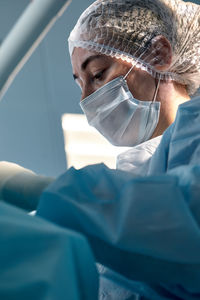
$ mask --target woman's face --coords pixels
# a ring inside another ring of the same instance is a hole
[[[81,99],[82,100],[104,85],[117,77],[126,75],[132,65],[120,59],[114,58],[81,48],[75,48],[72,57],[72,61],[73,75],[75,80],[80,87],[82,92]],[[162,134],[167,127],[174,121],[179,104],[180,104],[190,99],[184,87],[174,82],[166,82],[162,81],[160,84],[156,100],[161,103],[159,121],[152,137],[155,137]],[[158,82],[159,81],[155,79],[146,72],[135,67],[129,74],[126,79],[129,89],[133,96],[135,98],[142,101],[153,101]]]
[[[82,100],[110,81],[120,76],[124,76],[130,69],[132,65],[120,59],[113,58],[109,56],[103,55],[95,52],[80,48],[75,48],[72,57],[72,61],[73,75],[75,80],[80,87],[82,92],[81,99]],[[127,78],[127,83],[130,90],[134,97],[139,100],[146,100],[151,101],[154,95],[156,87],[155,79],[153,78],[147,73],[138,69],[134,68],[130,73]]]

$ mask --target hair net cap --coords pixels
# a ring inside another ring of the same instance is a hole
[[[159,77],[176,81],[187,86],[187,89],[190,94],[194,93],[200,85],[200,32],[199,28],[200,22],[200,6],[196,4],[179,0],[97,0],[92,4],[83,12],[68,39],[70,56],[72,54],[75,47],[79,47],[94,51],[133,63],[137,63],[137,67],[141,68],[155,77]],[[152,60],[147,60],[148,54],[144,59],[143,55],[149,48],[154,38],[159,35],[162,35],[167,38],[171,45],[173,54],[171,64],[167,72],[162,72],[157,70],[152,66],[156,58],[156,54]]]

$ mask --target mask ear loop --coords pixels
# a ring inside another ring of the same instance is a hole
[[[145,54],[148,49],[148,47],[137,59],[135,62],[135,64],[133,64],[129,70],[125,75],[123,78],[125,81],[127,77],[133,69],[137,64],[137,63],[141,57]],[[158,84],[157,85],[154,95],[152,102],[153,104],[156,100],[156,96],[157,98],[158,91],[160,84],[161,78],[161,74],[159,74]],[[152,53],[151,53],[144,59],[147,60],[148,58]]]
[[[134,64],[133,64],[129,70],[125,75],[123,78],[125,81],[126,79],[129,74],[137,64],[140,58],[145,54],[148,49],[146,49],[136,60]]]
[[[157,85],[154,95],[152,102],[153,104],[155,102],[157,97],[158,91],[160,84],[161,78],[161,74],[159,74],[158,84]]]
[[[137,63],[137,60],[136,63],[133,65],[131,67],[124,77],[123,78],[125,81],[126,79],[129,74],[133,69]]]

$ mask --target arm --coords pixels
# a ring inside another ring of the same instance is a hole
[[[37,206],[40,196],[42,192],[54,179],[49,177],[38,175],[33,172],[14,163],[2,161],[0,163],[0,199],[6,202],[28,211],[35,210]]]
[[[200,167],[192,167],[184,170],[178,169],[171,174],[159,176],[152,176],[135,179],[128,173],[121,171],[111,170],[102,165],[94,165],[79,170],[71,169],[49,186],[42,195],[38,209],[37,214],[60,225],[77,230],[87,236],[97,261],[132,279],[141,280],[149,282],[161,282],[169,284],[179,284],[191,290],[199,290],[200,246],[200,235],[197,216],[193,210],[198,204],[200,192],[199,182],[200,176]],[[187,190],[193,177],[193,189]]]
[[[0,271],[0,299],[7,299],[12,300],[16,299],[43,300],[65,300],[67,299],[80,300],[86,299],[91,300],[97,299],[98,287],[98,279],[95,267],[93,256],[87,242],[84,237],[77,233],[63,229],[40,218],[28,215],[24,212],[1,201],[0,206]]]

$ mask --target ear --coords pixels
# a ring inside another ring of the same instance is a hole
[[[161,35],[159,35],[152,39],[151,43],[150,52],[152,52],[153,59],[152,57],[151,61],[151,65],[155,67],[154,68],[160,71],[167,71],[169,68],[171,64],[172,60],[172,50],[171,45],[167,38]]]

